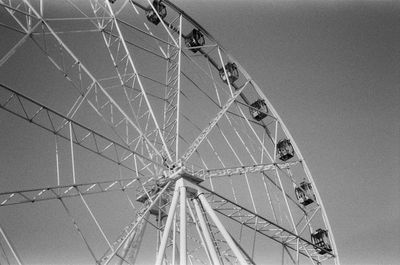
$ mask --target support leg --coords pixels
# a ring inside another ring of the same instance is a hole
[[[168,217],[166,223],[162,237],[159,249],[156,260],[155,265],[161,265],[163,260],[165,250],[169,236],[170,229],[173,222],[174,217],[176,208],[178,201],[180,191],[178,186],[176,186],[175,189],[170,208],[168,213]]]
[[[202,212],[201,211],[199,204],[197,200],[193,200],[193,201],[195,208],[196,213],[198,217],[201,229],[208,249],[212,260],[214,265],[220,265],[220,264],[215,248],[215,246],[212,241],[210,236],[209,231]]]
[[[228,232],[226,230],[224,226],[219,219],[212,208],[209,204],[204,195],[204,194],[200,193],[199,196],[198,196],[203,207],[209,215],[219,230],[233,252],[236,256],[239,262],[239,264],[243,265],[247,265],[248,264],[241,252],[240,250],[232,239]]]
[[[186,230],[186,187],[182,186],[180,188],[180,265],[186,265],[187,261],[187,248],[186,235],[187,237]]]

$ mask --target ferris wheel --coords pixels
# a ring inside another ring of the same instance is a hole
[[[0,264],[286,264],[340,264],[332,231],[321,198],[307,164],[292,136],[264,93],[268,89],[256,83],[241,65],[198,23],[171,1],[119,0],[57,1],[33,0],[0,0],[0,31],[5,37],[0,50],[0,102],[2,123],[11,125],[2,128],[2,137],[9,139],[2,155],[9,158],[0,172],[3,184],[0,190]]]

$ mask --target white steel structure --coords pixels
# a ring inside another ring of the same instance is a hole
[[[118,0],[0,0],[0,30],[2,38],[0,53],[0,103],[2,124],[15,124],[14,141],[9,142],[11,162],[2,163],[0,199],[0,264],[296,264],[340,264],[332,231],[320,196],[305,160],[291,135],[264,93],[268,89],[257,84],[243,68],[203,27],[170,1]],[[30,144],[20,143],[20,136],[31,137]]]

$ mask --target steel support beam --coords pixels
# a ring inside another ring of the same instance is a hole
[[[164,258],[165,251],[167,243],[169,236],[170,229],[174,219],[176,207],[177,205],[180,193],[180,190],[178,185],[176,185],[168,214],[168,216],[164,229],[161,241],[157,255],[155,265],[161,265]]]
[[[0,101],[0,108],[7,111],[60,137],[69,141],[71,140],[67,126],[69,122],[74,129],[82,132],[82,138],[77,138],[76,134],[73,140],[74,144],[78,145],[106,159],[133,171],[136,171],[134,166],[126,160],[136,157],[142,162],[151,163],[158,166],[163,167],[163,165],[147,157],[132,150],[127,146],[116,142],[96,131],[91,129],[44,105],[0,83],[0,90],[7,93],[1,93]],[[105,152],[111,149],[115,149],[115,155],[110,154],[110,152]],[[35,108],[32,110],[32,105]]]
[[[32,189],[18,190],[10,192],[4,192],[0,193],[0,207],[4,206],[27,203],[32,203],[42,201],[60,199],[73,197],[77,197],[81,195],[88,195],[116,191],[121,191],[138,188],[137,182],[138,178],[130,178],[126,179],[117,179],[106,181],[99,181],[84,183],[80,183],[68,185],[62,185]]]
[[[246,260],[237,246],[235,242],[234,242],[222,223],[221,222],[208,202],[203,193],[200,193],[198,196],[202,205],[217,227],[226,241],[233,252],[236,256],[238,260],[241,265],[246,265],[248,264]]]
[[[186,265],[187,263],[187,240],[186,242],[187,236],[187,229],[186,224],[187,226],[186,217],[186,187],[181,185],[180,190],[180,265]]]
[[[206,245],[211,257],[212,261],[214,265],[220,265],[220,261],[219,260],[216,252],[214,243],[213,243],[206,223],[198,202],[196,198],[193,201],[195,208],[196,214],[199,220],[200,227],[205,240]]]
[[[205,128],[203,130],[200,134],[193,142],[182,157],[181,158],[182,162],[186,162],[197,149],[205,138],[206,138],[221,118],[223,116],[243,90],[246,87],[244,86],[238,90],[230,97],[222,108],[218,113],[214,119],[210,121],[209,125]]]

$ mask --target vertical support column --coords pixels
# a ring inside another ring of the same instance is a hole
[[[177,101],[176,122],[176,132],[175,141],[176,145],[175,150],[175,161],[178,161],[179,157],[179,139],[180,119],[180,104],[181,84],[181,63],[182,43],[182,14],[180,14],[179,17],[179,37],[178,58],[178,68],[177,79],[178,77],[177,84]]]
[[[299,247],[300,241],[299,243],[299,238],[297,238],[296,247],[297,245],[296,250],[296,264],[299,265],[299,249],[300,245]]]
[[[213,221],[219,230],[233,252],[236,256],[239,262],[239,264],[243,265],[247,265],[248,264],[246,260],[242,254],[240,250],[231,237],[211,207],[205,197],[204,194],[200,193],[199,196],[198,196],[202,205]]]
[[[157,255],[159,248],[161,237],[161,230],[157,230],[156,235],[157,233],[156,238],[157,242],[156,251],[156,255]],[[158,211],[158,215],[156,220],[157,222],[157,226],[161,228],[162,222],[160,215],[160,204],[161,198],[158,202],[158,207],[159,207]]]
[[[199,205],[199,203],[196,198],[193,202],[195,207],[195,210],[198,217],[201,229],[208,249],[212,260],[214,265],[220,265],[220,264],[215,248],[215,246],[212,241],[210,236],[209,231],[202,212]]]
[[[172,245],[173,243],[172,258],[172,264],[174,265],[176,264],[175,260],[176,262],[176,214],[174,215],[173,224],[173,234],[172,238],[173,242]]]
[[[57,182],[57,186],[60,186],[60,171],[59,156],[58,139],[57,137],[59,136],[55,135],[55,144],[56,160],[56,168]],[[57,189],[57,193],[59,194],[60,193],[60,189]]]
[[[253,239],[252,248],[251,259],[254,259],[254,254],[256,241],[257,231],[258,221],[258,217],[256,217],[255,225],[254,230]]]
[[[187,259],[187,248],[186,235],[187,237],[186,228],[186,187],[181,185],[180,190],[180,265],[186,265]]]
[[[155,265],[161,265],[162,263],[167,243],[170,230],[174,219],[176,207],[177,205],[180,192],[180,190],[178,184],[175,188],[174,194],[172,199],[170,208],[168,213],[168,217],[165,225],[159,249],[156,260]]]
[[[75,184],[76,183],[75,168],[74,154],[73,141],[73,135],[72,124],[73,123],[69,122],[70,141],[71,156],[72,170],[73,184]]]
[[[43,8],[43,0],[40,0],[40,14],[43,18],[44,15]]]

